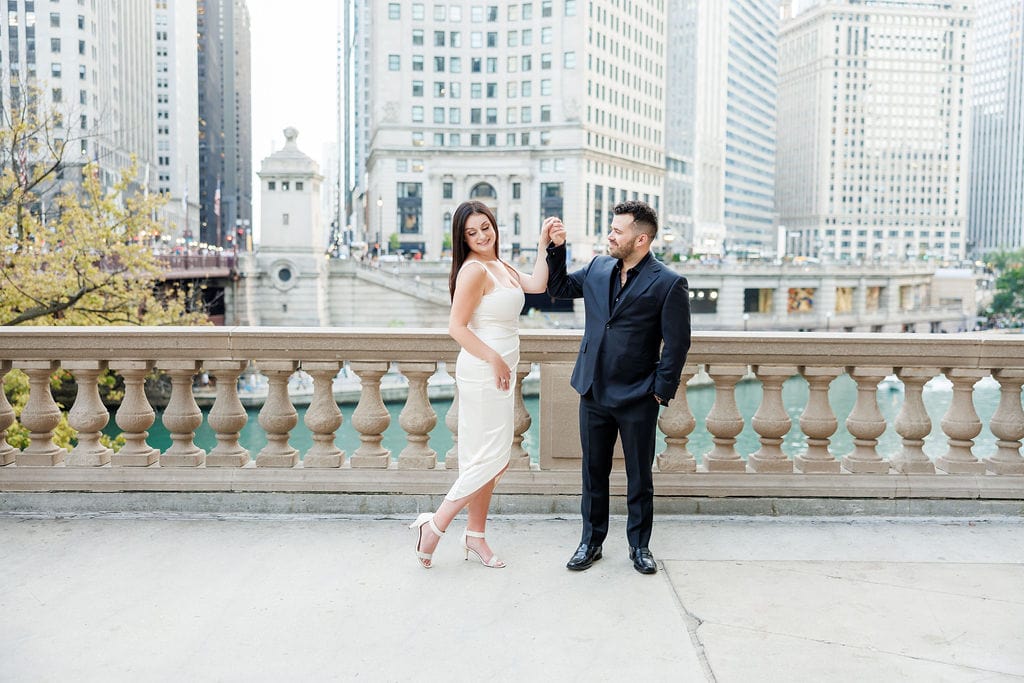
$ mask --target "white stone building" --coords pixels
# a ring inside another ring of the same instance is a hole
[[[327,276],[326,239],[322,228],[321,185],[323,180],[316,162],[298,149],[296,142],[298,131],[292,127],[284,130],[285,146],[264,159],[258,174],[261,186],[261,239],[254,257],[253,271],[257,277],[256,282],[247,283],[253,293],[244,303],[246,318],[254,324],[265,325],[319,326],[328,323],[327,306]]]
[[[974,253],[979,254],[1002,249],[1018,249],[1024,246],[1024,5],[1018,0],[978,0],[974,24],[973,88],[969,218],[968,236]]]
[[[98,160],[104,183],[113,182],[135,157],[139,182],[155,186],[155,124],[154,35],[153,4],[131,0],[109,0],[105,2],[50,2],[42,0],[8,0],[0,26],[0,102],[5,108],[15,104],[24,87],[37,87],[41,94],[42,112],[59,111],[63,123],[51,135],[71,144],[65,153],[64,181],[73,181],[79,177],[76,167]]]
[[[819,2],[793,17],[784,17],[779,44],[779,76],[777,201],[781,224],[788,230],[787,250],[807,256],[847,260],[902,258],[961,259],[965,255],[971,87],[970,67],[972,6],[969,1],[830,0]]]
[[[574,257],[586,257],[603,244],[613,205],[627,198],[640,198],[661,209],[664,174],[666,7],[662,0],[637,0],[626,3],[549,0],[472,5],[368,0],[358,15],[354,45],[365,47],[356,76],[356,112],[368,115],[356,135],[369,146],[362,200],[367,241],[385,248],[393,232],[404,250],[421,251],[429,258],[440,256],[454,207],[467,198],[480,199],[495,209],[506,253],[534,248],[543,215],[563,216]]]
[[[676,238],[674,248],[678,251],[721,255],[727,252],[742,256],[768,256],[775,250],[775,149],[776,123],[778,8],[776,0],[670,0],[669,21],[666,143],[667,167],[663,223]]]
[[[168,202],[163,208],[164,237],[172,241],[189,237],[197,240],[199,233],[198,80],[196,25],[197,20],[196,3],[185,0],[153,0],[155,29],[155,82],[156,90],[155,127],[156,165],[157,169],[156,190],[167,196]]]

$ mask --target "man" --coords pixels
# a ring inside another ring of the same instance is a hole
[[[554,224],[547,252],[549,296],[585,299],[585,331],[570,384],[580,395],[580,431],[583,455],[581,512],[583,524],[581,543],[567,565],[569,570],[584,571],[602,556],[602,545],[608,531],[609,501],[609,479],[616,436],[621,436],[627,477],[629,555],[637,572],[653,575],[658,569],[649,547],[653,518],[653,485],[652,470],[659,405],[665,405],[675,396],[690,343],[690,318],[687,280],[666,267],[649,252],[658,230],[657,213],[643,201],[626,201],[614,207],[608,242],[610,256],[596,256],[586,267],[567,275],[565,230],[561,223]]]

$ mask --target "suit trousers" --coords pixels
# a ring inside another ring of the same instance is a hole
[[[582,543],[601,546],[608,533],[609,517],[609,481],[616,437],[621,436],[627,479],[627,539],[631,547],[645,547],[649,545],[653,522],[653,481],[652,470],[659,405],[651,395],[623,406],[612,408],[599,404],[589,392],[581,397],[579,418],[583,456],[581,513],[583,522]]]

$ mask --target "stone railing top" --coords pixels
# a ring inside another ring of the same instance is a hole
[[[391,361],[454,360],[459,348],[446,332],[439,329],[254,327],[22,327],[0,329],[0,361],[21,360],[190,360]],[[987,333],[933,334],[738,332],[694,332],[689,363],[821,366],[871,365],[875,366],[1001,369],[1024,369],[1024,336]],[[578,330],[522,330],[521,355],[523,362],[574,362],[582,331]]]

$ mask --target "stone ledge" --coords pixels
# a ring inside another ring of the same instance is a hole
[[[394,495],[445,495],[458,472],[442,470],[353,469],[256,468],[250,465],[242,468],[163,468],[158,466],[131,468],[16,467],[0,467],[0,492],[223,492]],[[1024,477],[987,475],[839,474],[804,475],[798,474],[714,473],[700,472],[695,474],[659,473],[655,475],[655,494],[662,498],[799,498],[895,500],[926,499],[1024,501]],[[574,470],[546,471],[508,471],[500,481],[496,493],[508,495],[575,496],[580,492],[580,474]],[[617,471],[611,475],[612,495],[625,495],[625,474]]]
[[[443,494],[390,494],[253,492],[8,492],[0,493],[0,515],[36,517],[75,516],[183,517],[296,515],[333,516],[365,515],[410,517],[422,511],[435,509],[443,499]],[[780,517],[829,516],[857,517],[967,517],[972,518],[1011,517],[1024,519],[1024,502],[970,499],[907,499],[893,500],[858,498],[739,498],[672,497],[658,495],[654,501],[658,517],[670,515]],[[494,516],[539,515],[575,520],[579,514],[579,495],[495,494],[491,509]],[[615,495],[611,504],[611,514],[625,516],[626,508],[624,496]]]

